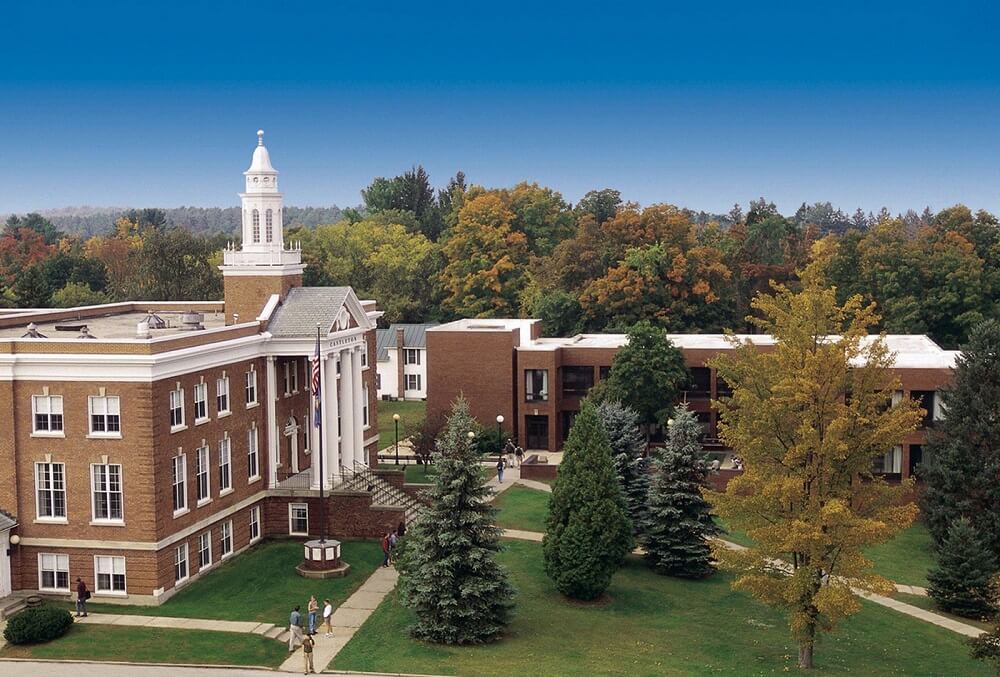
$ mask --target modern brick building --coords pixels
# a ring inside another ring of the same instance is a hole
[[[370,536],[400,519],[398,510],[372,510],[372,495],[344,488],[345,473],[367,466],[377,451],[374,367],[376,309],[374,302],[359,300],[350,288],[302,288],[301,250],[284,241],[277,175],[260,138],[244,180],[242,245],[224,251],[225,300],[197,302],[128,302],[68,309],[4,312],[0,319],[0,512],[0,597],[19,589],[68,594],[77,576],[84,578],[97,600],[144,604],[161,602],[204,571],[269,535],[319,534],[318,490],[325,488],[330,534]],[[320,328],[323,441],[314,425],[310,365]],[[317,472],[322,449],[324,473]]]
[[[428,329],[428,416],[447,411],[454,399],[461,394],[468,400],[473,414],[483,425],[491,425],[498,414],[510,423],[521,445],[528,450],[558,451],[566,439],[577,411],[588,390],[608,375],[616,351],[628,341],[625,334],[583,334],[566,338],[541,338],[541,321],[530,319],[464,319]],[[943,416],[939,391],[948,387],[957,352],[944,350],[924,335],[888,335],[886,341],[896,356],[894,368],[903,388],[894,395],[918,398],[927,412],[921,427],[877,462],[877,470],[891,477],[907,478],[922,459],[927,429]],[[705,362],[721,352],[732,350],[724,335],[705,334],[667,335],[682,351],[692,379],[683,395],[703,426],[705,449],[726,452],[717,435],[717,413],[711,409],[711,399],[727,393],[727,386]],[[740,335],[741,339],[748,340],[766,351],[775,342],[767,335]]]

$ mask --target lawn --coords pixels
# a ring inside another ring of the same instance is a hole
[[[194,630],[75,624],[62,638],[46,643],[16,646],[8,645],[0,652],[2,658],[120,661],[147,663],[184,663],[273,667],[278,667],[287,656],[287,645],[272,639],[250,634]]]
[[[502,493],[495,499],[494,504],[500,510],[497,520],[497,524],[504,528],[541,532],[545,532],[545,521],[548,513],[549,493],[520,486],[513,486]]]
[[[870,547],[864,550],[866,556],[873,561],[875,571],[895,582],[908,585],[927,586],[926,572],[936,564],[930,535],[926,527],[921,523],[915,523],[888,542]],[[749,546],[753,544],[752,540],[744,531],[728,528],[720,518],[718,522],[727,532],[719,537],[740,545]]]
[[[380,450],[394,445],[396,440],[393,414],[398,413],[400,417],[399,426],[400,441],[417,432],[423,423],[426,413],[426,401],[389,401],[379,400],[377,407],[377,415]]]
[[[379,469],[402,469],[404,472],[404,482],[414,484],[428,484],[433,482],[437,474],[437,469],[435,465],[413,464],[404,464],[396,465],[391,462],[384,462],[379,465]]]
[[[535,543],[507,542],[502,558],[519,592],[515,617],[506,638],[497,644],[462,648],[431,645],[410,640],[405,632],[413,617],[391,594],[334,660],[333,669],[495,677],[514,675],[577,676],[582,675],[699,675],[720,674],[767,675],[795,671],[796,647],[790,639],[785,617],[730,588],[730,578],[722,573],[702,581],[686,581],[654,575],[632,555],[613,579],[607,604],[592,606],[569,603],[556,593],[542,571],[541,548]],[[985,676],[993,674],[987,665],[971,660],[960,636],[866,602],[862,612],[842,624],[838,632],[823,639],[817,648],[815,675],[944,675]]]
[[[287,625],[291,608],[297,604],[305,608],[312,593],[319,600],[329,597],[336,605],[348,598],[381,563],[382,553],[379,543],[362,541],[344,541],[341,556],[352,568],[346,577],[323,580],[306,579],[298,575],[293,568],[302,561],[303,549],[298,541],[278,540],[263,543],[221,565],[216,569],[186,586],[174,596],[160,606],[132,606],[97,603],[88,604],[92,612],[267,622],[282,626]]]

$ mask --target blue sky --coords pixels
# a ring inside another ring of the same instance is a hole
[[[959,202],[1000,213],[1000,62],[993,33],[1000,12],[987,3],[738,3],[522,3],[248,2],[99,3],[12,3],[4,8],[5,33],[0,46],[0,213],[72,205],[234,206],[258,127],[262,126],[289,205],[353,205],[372,176],[393,175],[421,162],[440,186],[458,169],[474,182],[497,187],[526,179],[553,186],[573,202],[589,189],[613,186],[640,203],[663,201],[717,212],[764,194],[789,213],[803,201],[829,200],[845,209],[944,207]]]

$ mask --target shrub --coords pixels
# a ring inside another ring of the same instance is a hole
[[[12,616],[8,621],[4,633],[4,637],[10,644],[15,645],[44,642],[59,638],[66,633],[73,624],[73,619],[68,610],[52,605],[46,605],[24,610]]]

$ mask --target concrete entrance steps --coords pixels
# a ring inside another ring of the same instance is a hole
[[[336,488],[354,491],[371,491],[373,504],[403,507],[406,523],[409,527],[425,509],[425,505],[414,497],[379,477],[368,467],[357,464],[351,476]]]

